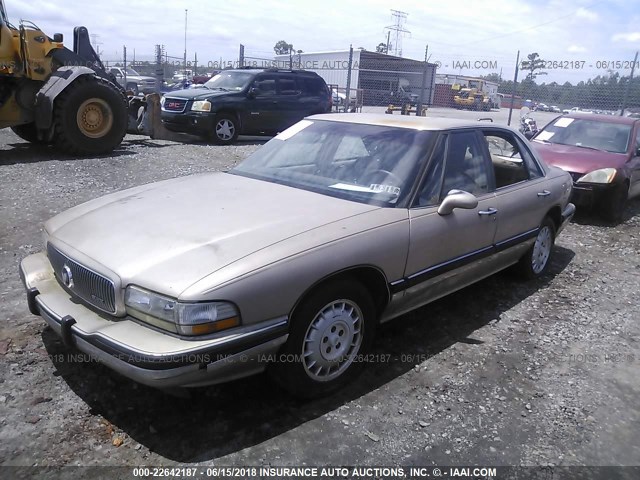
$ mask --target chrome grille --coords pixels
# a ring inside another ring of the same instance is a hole
[[[99,309],[109,313],[115,313],[115,287],[112,281],[105,277],[96,273],[72,260],[54,247],[51,243],[47,243],[47,253],[57,279],[60,283],[64,285],[76,296]],[[71,272],[73,283],[70,288],[63,280],[63,271],[66,267]]]
[[[171,112],[182,113],[185,111],[188,100],[184,99],[178,99],[169,97],[165,97],[165,101],[163,107],[162,105],[162,110]]]

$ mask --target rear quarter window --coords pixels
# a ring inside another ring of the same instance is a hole
[[[328,94],[328,89],[325,82],[319,77],[312,77],[300,77],[299,80],[303,88],[303,92],[310,95],[319,96]]]

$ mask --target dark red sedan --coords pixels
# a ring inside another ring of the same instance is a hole
[[[640,194],[640,119],[619,116],[576,113],[557,117],[541,130],[533,139],[533,144],[536,150],[543,158],[547,164],[559,167],[571,174],[574,184],[572,202],[579,206],[595,208],[609,221],[619,221],[624,211],[627,200]]]

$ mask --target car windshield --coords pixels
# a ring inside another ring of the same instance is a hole
[[[586,119],[579,119],[567,117],[560,117],[548,125],[533,139],[542,143],[551,143],[575,146],[615,153],[626,153],[631,131],[631,125],[606,122],[598,120]]]
[[[270,141],[235,168],[230,173],[247,176],[363,203],[385,206],[394,206],[403,198],[408,195],[433,133],[410,129],[320,120],[303,120],[285,131]]]
[[[239,91],[244,89],[250,82],[254,78],[255,74],[244,72],[221,72],[209,80],[204,84],[207,88],[214,89],[219,89]]]
[[[133,69],[131,68],[127,68],[126,70],[126,74],[128,75],[135,76],[139,76],[139,73]]]

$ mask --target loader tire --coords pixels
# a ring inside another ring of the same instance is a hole
[[[80,77],[65,90],[56,100],[54,110],[55,140],[59,149],[74,155],[96,155],[110,152],[120,145],[127,129],[128,123],[127,103],[124,95],[119,89],[107,81],[99,78],[84,75]]]

